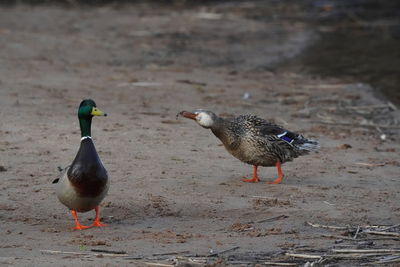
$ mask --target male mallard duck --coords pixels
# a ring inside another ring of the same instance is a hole
[[[236,118],[230,119],[226,119],[219,117],[210,111],[204,110],[196,110],[192,112],[182,111],[178,115],[194,120],[201,126],[212,131],[215,136],[220,139],[227,150],[235,157],[243,162],[253,165],[253,177],[250,179],[243,179],[244,182],[259,182],[257,171],[257,166],[276,166],[278,171],[278,178],[272,182],[268,182],[272,184],[281,183],[283,176],[280,164],[290,161],[299,156],[307,154],[311,151],[315,150],[320,146],[317,141],[307,139],[297,133],[291,132],[256,116],[252,115],[242,115]]]
[[[101,223],[99,217],[99,205],[106,195],[109,188],[108,174],[101,161],[98,155],[91,137],[91,124],[93,116],[107,116],[107,114],[98,109],[95,102],[90,99],[81,101],[78,111],[78,115],[81,133],[81,138],[80,147],[76,156],[71,165],[66,168],[60,178],[53,181],[56,185],[56,194],[61,203],[70,209],[75,220],[76,226],[72,229],[82,230],[90,227],[81,225],[77,218],[77,212],[86,212],[95,209],[96,215],[95,219],[91,227],[94,226],[100,227],[105,225]]]

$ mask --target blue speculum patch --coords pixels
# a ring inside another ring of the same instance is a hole
[[[294,140],[286,136],[280,136],[281,139],[287,142],[288,142],[290,143]]]

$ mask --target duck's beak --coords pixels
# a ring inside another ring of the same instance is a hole
[[[107,116],[107,113],[102,112],[101,110],[96,107],[93,107],[91,113],[91,115],[96,116]]]
[[[196,118],[197,114],[190,112],[184,111],[182,111],[178,113],[177,116],[181,115],[182,116],[186,118],[193,119],[191,120],[196,120]]]

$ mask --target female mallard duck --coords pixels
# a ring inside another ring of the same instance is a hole
[[[256,116],[252,115],[242,115],[236,118],[230,119],[220,118],[211,111],[203,110],[196,110],[193,112],[182,111],[178,115],[194,120],[201,126],[212,131],[215,136],[220,139],[227,150],[235,157],[243,162],[253,165],[253,177],[250,179],[242,179],[246,182],[259,182],[257,171],[257,166],[276,166],[278,171],[278,178],[272,182],[268,183],[275,184],[281,183],[283,176],[280,164],[290,161],[299,156],[307,154],[311,151],[316,150],[319,146],[317,141],[307,139],[297,133],[291,132]]]
[[[82,230],[90,227],[81,225],[77,218],[77,212],[86,212],[95,209],[96,215],[95,219],[91,227],[94,226],[100,227],[105,225],[100,223],[99,214],[99,205],[106,195],[109,187],[108,175],[98,155],[91,137],[91,124],[93,116],[107,116],[107,114],[99,110],[93,100],[88,99],[81,102],[78,111],[78,115],[81,133],[81,138],[80,147],[76,156],[71,165],[66,168],[60,178],[53,181],[56,185],[56,194],[61,203],[70,209],[75,220],[76,225],[73,229]]]

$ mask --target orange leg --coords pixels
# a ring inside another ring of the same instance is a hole
[[[80,224],[77,217],[77,212],[75,210],[71,210],[71,212],[76,224],[76,226],[71,229],[78,230],[83,230],[91,227],[85,226]]]
[[[258,166],[257,165],[253,165],[253,177],[249,179],[242,179],[242,181],[247,182],[258,182],[261,180],[258,177],[257,172],[257,168]]]
[[[270,184],[277,184],[281,183],[281,182],[283,178],[282,170],[281,167],[281,163],[278,161],[275,166],[277,167],[278,173],[278,178],[275,180],[271,182],[267,182]]]
[[[100,221],[99,214],[99,207],[96,207],[95,209],[96,215],[95,219],[92,225],[92,227],[102,227],[106,226],[106,224],[102,224]]]

